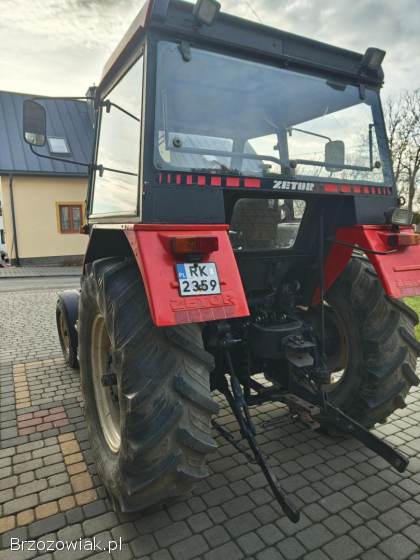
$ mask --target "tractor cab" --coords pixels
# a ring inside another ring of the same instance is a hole
[[[148,1],[105,66],[96,95],[96,144],[88,197],[88,221],[94,233],[87,255],[87,261],[97,255],[103,231],[98,232],[98,225],[110,223],[181,225],[229,224],[228,234],[248,300],[253,293],[271,289],[266,278],[299,282],[301,303],[308,305],[315,299],[320,279],[312,273],[317,266],[321,227],[325,238],[370,249],[388,250],[388,240],[370,226],[391,227],[393,211],[400,212],[401,225],[410,225],[410,216],[400,209],[394,182],[380,98],[383,75],[381,65],[385,52],[369,47],[362,55],[221,13],[215,0],[200,0],[196,6],[176,0]],[[326,266],[325,288],[330,287],[350,257],[351,247],[326,244],[323,251],[334,263]],[[412,295],[417,273],[406,269],[395,272],[390,295]],[[372,254],[372,262],[380,275],[386,274],[379,255]],[[246,308],[239,302],[236,315]],[[156,324],[162,324],[154,313]]]
[[[127,218],[131,221],[147,223],[228,223],[252,203],[242,199],[271,197],[266,206],[283,208],[287,200],[287,212],[279,211],[279,224],[290,219],[296,224],[312,195],[330,195],[340,206],[338,219],[345,223],[384,223],[384,210],[397,203],[379,95],[383,75],[380,64],[385,53],[375,48],[360,55],[219,13],[214,0],[200,1],[195,12],[191,5],[180,1],[155,0],[147,3],[105,67],[96,98],[97,116],[96,169],[92,176],[89,199],[89,219],[91,223]],[[242,232],[232,233],[236,246]]]

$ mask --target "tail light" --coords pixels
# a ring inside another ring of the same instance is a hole
[[[404,247],[416,245],[420,245],[420,234],[414,233],[400,233],[393,235],[388,236],[388,242],[391,246],[399,248],[399,247],[403,248]]]
[[[173,254],[178,256],[185,255],[204,255],[218,250],[219,245],[217,236],[204,236],[202,237],[172,237],[170,240],[170,249]]]

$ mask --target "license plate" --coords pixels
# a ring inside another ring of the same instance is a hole
[[[219,294],[221,293],[219,280],[216,265],[215,263],[185,263],[176,265],[176,270],[179,283],[179,291],[181,296],[189,296],[204,295]]]

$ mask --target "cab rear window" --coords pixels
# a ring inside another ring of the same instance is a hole
[[[245,250],[266,250],[287,249],[292,248],[296,240],[306,205],[305,201],[296,199],[289,199],[241,198],[236,201],[233,211],[229,234],[233,248],[238,251]]]

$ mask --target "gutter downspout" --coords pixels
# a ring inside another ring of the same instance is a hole
[[[18,244],[16,228],[16,224],[15,207],[14,203],[13,184],[13,176],[11,173],[9,176],[9,186],[10,198],[11,208],[12,220],[13,232],[15,251],[15,257],[16,265],[20,267],[20,261],[19,257]],[[12,255],[10,255],[11,261],[12,259]]]

